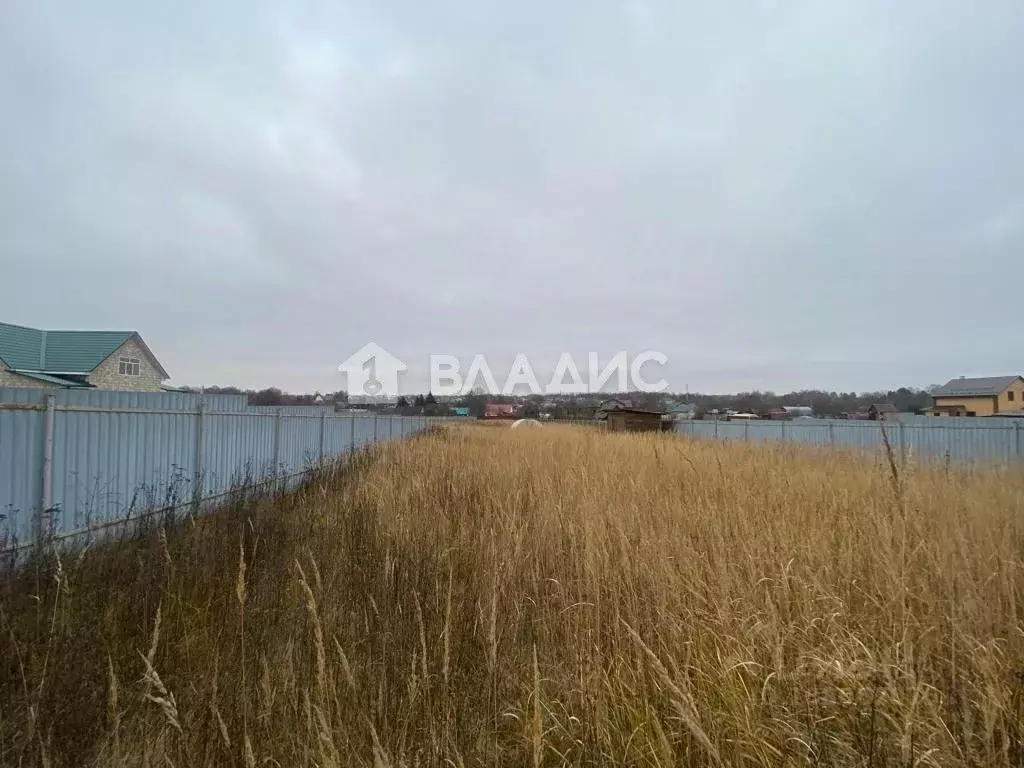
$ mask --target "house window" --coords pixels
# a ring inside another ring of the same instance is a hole
[[[1011,389],[1007,394],[1008,401],[1014,401],[1015,397],[1015,393]]]
[[[140,358],[121,357],[119,360],[119,372],[121,375],[136,376],[140,375]]]

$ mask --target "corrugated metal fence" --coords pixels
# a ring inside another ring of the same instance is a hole
[[[242,481],[290,480],[317,463],[371,444],[413,435],[427,429],[426,418],[393,416],[345,416],[323,407],[251,407],[244,396],[0,388],[0,549],[36,538],[41,526],[58,536],[84,530],[145,510],[192,500],[195,504],[220,496]]]
[[[777,441],[824,446],[835,446],[873,451],[882,447],[882,432],[883,426],[895,454],[902,458],[947,459],[954,461],[1014,461],[1024,459],[1024,426],[1019,419],[901,416],[896,419],[883,422],[854,420],[798,419],[790,421],[682,421],[677,423],[677,432],[691,437],[742,440],[753,442]]]

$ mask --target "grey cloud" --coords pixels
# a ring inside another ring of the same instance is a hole
[[[131,4],[115,0],[82,6],[15,0],[0,30],[0,261],[5,289],[3,320],[41,325],[139,327],[179,382],[327,389],[342,386],[334,365],[371,338],[411,362],[434,352],[509,358],[519,351],[552,363],[561,351],[663,350],[673,359],[667,377],[675,388],[868,387],[932,383],[958,374],[1018,372],[1015,274],[1021,245],[1024,111],[1015,98],[1024,15],[1010,0],[969,7],[959,3],[803,2],[672,3],[662,0],[594,4],[350,2]]]

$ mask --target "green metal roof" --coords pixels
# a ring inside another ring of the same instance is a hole
[[[43,331],[43,341],[45,348],[45,363],[41,368],[47,372],[70,373],[87,373],[92,371],[105,359],[118,349],[124,342],[133,337],[134,332],[54,331]]]
[[[54,374],[87,374],[91,372],[125,342],[137,334],[132,331],[48,331],[0,323],[0,359],[12,370],[24,370]]]
[[[11,369],[25,368],[31,370],[37,370],[41,368],[41,342],[42,334],[40,330],[19,326],[0,323],[0,359]]]
[[[21,376],[67,388],[90,388],[90,385],[82,381],[69,378],[58,377],[36,372],[21,370],[16,373]]]

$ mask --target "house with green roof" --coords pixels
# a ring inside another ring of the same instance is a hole
[[[136,331],[84,331],[44,330],[0,322],[0,387],[87,388],[144,391],[159,391],[169,375]]]

